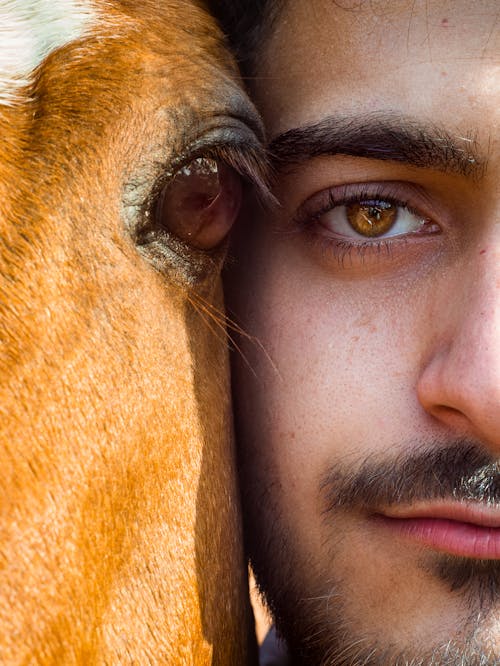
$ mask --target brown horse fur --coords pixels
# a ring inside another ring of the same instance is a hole
[[[11,104],[0,105],[0,659],[1,665],[151,664],[240,666],[252,662],[252,636],[233,462],[225,337],[213,312],[222,307],[218,272],[223,253],[194,250],[165,233],[157,243],[165,244],[160,254],[139,243],[141,221],[160,183],[169,178],[180,161],[202,152],[221,156],[259,183],[258,119],[239,87],[235,65],[223,46],[220,33],[200,2],[177,0],[92,0],[100,18],[85,35],[49,53]]]

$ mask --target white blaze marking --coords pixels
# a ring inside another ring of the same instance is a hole
[[[84,35],[97,17],[97,13],[90,0],[0,0],[0,105],[12,105],[21,100],[19,93],[20,89],[29,83],[32,71],[54,50]]]

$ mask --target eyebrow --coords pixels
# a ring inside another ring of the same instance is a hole
[[[330,116],[317,123],[290,129],[276,136],[270,143],[270,150],[274,168],[279,171],[298,165],[310,159],[321,156],[343,155],[404,163],[408,165],[461,175],[470,178],[480,178],[485,171],[487,159],[479,154],[476,136],[473,132],[463,135],[454,135],[443,128],[430,123],[422,123],[411,117],[394,114],[390,115],[373,113],[359,116]]]

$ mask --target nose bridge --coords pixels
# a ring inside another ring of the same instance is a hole
[[[478,364],[484,370],[488,369],[482,365],[488,365],[491,373],[500,368],[500,241],[498,247],[491,250],[483,249],[479,251],[480,259],[477,263],[477,270],[473,269],[470,282],[462,293],[463,303],[461,309],[463,314],[459,318],[459,328],[456,332],[456,340],[461,353],[467,353],[470,362],[474,365]]]
[[[418,386],[419,400],[427,411],[448,425],[492,443],[500,450],[500,241],[494,248],[477,250],[476,258],[454,276],[455,286],[445,293],[446,302],[441,302],[435,315],[442,320],[438,324],[440,335],[432,354],[421,375]]]

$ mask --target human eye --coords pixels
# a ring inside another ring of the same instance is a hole
[[[333,249],[361,249],[364,256],[373,249],[379,251],[382,246],[388,247],[399,242],[440,232],[440,227],[427,212],[423,197],[417,188],[401,183],[363,183],[332,188],[315,194],[299,208],[295,221],[305,231],[333,245]]]

